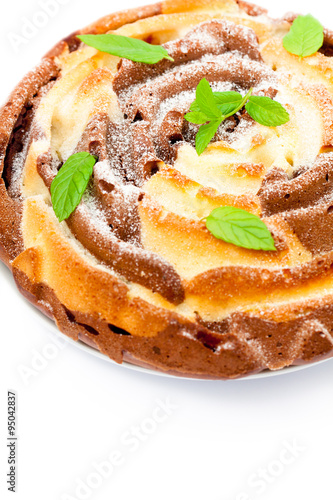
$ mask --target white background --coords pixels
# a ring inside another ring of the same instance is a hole
[[[0,263],[0,330],[1,334],[0,363],[1,368],[0,417],[0,497],[28,500],[110,499],[125,500],[139,499],[244,500],[262,499],[266,500],[332,498],[332,474],[333,360],[302,371],[266,379],[224,382],[191,381],[141,374],[96,358],[71,345],[60,345],[56,335],[48,332],[12,285],[11,274]],[[4,101],[7,95],[20,78],[38,62],[41,56],[61,38],[105,14],[121,9],[140,5],[142,0],[97,0],[93,2],[66,0],[45,27],[37,29],[30,41],[16,51],[9,39],[13,34],[20,35],[25,19],[31,20],[42,9],[38,0],[0,0],[0,40],[2,68],[0,82],[0,100]],[[7,456],[6,441],[6,397],[8,388],[18,392],[18,486],[16,495],[6,491]],[[273,15],[279,16],[290,10],[305,14],[311,12],[328,27],[333,28],[333,6],[326,0],[283,0],[277,1],[261,0],[261,5],[268,7]],[[102,480],[96,474],[95,465],[106,461],[116,451],[122,454],[121,464],[115,465],[112,474]],[[95,488],[76,490],[80,480]],[[172,407],[168,412],[157,407],[168,400]],[[142,426],[140,438],[130,437]]]

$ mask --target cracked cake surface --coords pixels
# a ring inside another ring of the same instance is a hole
[[[267,370],[278,370],[291,365],[311,363],[333,354],[333,33],[324,29],[324,42],[319,52],[301,59],[283,48],[283,40],[296,16],[288,13],[283,19],[271,19],[266,10],[241,0],[169,0],[156,4],[107,16],[71,35],[47,53],[38,66],[22,80],[0,111],[0,257],[11,270],[22,294],[56,322],[62,333],[91,345],[119,363],[123,361],[182,376],[205,378],[235,378]],[[256,96],[266,96],[284,105],[291,119],[279,127],[267,127],[255,122],[244,109],[223,121],[206,150],[199,157],[194,145],[199,126],[183,119],[195,99],[197,84],[206,77],[213,91],[247,93],[250,88]],[[213,210],[222,206],[238,207],[262,218],[274,238],[276,252],[242,248],[213,237],[202,220]],[[97,158],[89,184],[77,208],[64,222],[58,220],[52,207],[50,187],[58,172],[72,154],[86,151]],[[114,33],[164,46],[173,60],[164,59],[154,65],[135,62],[101,52],[79,41],[77,35]]]

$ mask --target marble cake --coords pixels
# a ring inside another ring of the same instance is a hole
[[[263,9],[242,1],[224,0],[168,0],[161,3],[108,16],[62,40],[16,88],[0,112],[0,257],[11,270],[22,294],[56,322],[62,333],[91,345],[119,363],[124,361],[174,374],[202,378],[235,378],[266,370],[276,370],[333,356],[333,34],[326,29],[321,51],[302,59],[286,51],[281,43],[295,16],[274,20]],[[194,145],[197,127],[183,119],[195,97],[196,86],[205,77],[215,90],[246,93],[251,86],[255,93],[277,99],[290,113],[290,122],[278,127],[266,127],[254,121],[244,110],[224,121],[206,151],[198,157]],[[241,208],[260,217],[271,231],[277,250],[273,252],[245,249],[213,237],[202,220],[214,209],[224,205]],[[93,175],[78,207],[65,221],[59,223],[51,204],[50,187],[58,171],[72,154],[84,151],[97,156]],[[110,32],[164,46],[174,61],[165,59],[155,64],[145,64],[107,54],[84,44],[76,36],[80,34],[102,34]]]

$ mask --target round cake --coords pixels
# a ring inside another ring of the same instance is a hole
[[[157,4],[109,15],[61,41],[18,86],[0,112],[0,257],[11,270],[22,295],[55,321],[62,333],[91,345],[118,363],[123,361],[181,376],[218,379],[231,378],[313,362],[333,355],[333,35],[311,16],[286,15],[283,19],[271,19],[264,9],[239,0],[167,0]],[[298,49],[303,25],[312,38]]]

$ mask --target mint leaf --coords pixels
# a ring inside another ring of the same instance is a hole
[[[205,114],[209,119],[213,120],[222,118],[221,113],[216,104],[213,92],[208,81],[204,77],[199,83],[196,90],[196,104],[201,112]],[[190,110],[194,111],[193,109]]]
[[[244,210],[235,207],[225,206],[213,210],[206,220],[206,228],[217,238],[240,247],[249,249],[270,251],[276,250],[273,237],[265,224],[259,217]]]
[[[204,151],[216,133],[219,126],[221,122],[221,120],[215,120],[205,125],[201,126],[196,136],[195,142],[197,154],[201,155]]]
[[[214,92],[213,95],[218,108],[223,115],[227,115],[232,112],[233,115],[238,109],[240,104],[242,103],[243,99],[242,95],[240,93],[232,91],[225,92]]]
[[[319,21],[315,19],[312,15],[309,14],[305,16],[298,16],[293,23],[288,34],[283,37],[283,45],[286,50],[292,54],[297,55],[300,57],[304,57],[309,56],[317,52],[321,47],[323,45],[324,37],[323,27]]]
[[[193,112],[187,113],[184,117],[188,122],[196,124],[203,124],[210,120],[207,116],[207,115],[199,111],[195,111],[197,112]]]
[[[77,37],[86,44],[102,52],[108,53],[112,55],[138,62],[149,64],[155,64],[165,58],[171,61],[175,60],[170,56],[164,47],[157,45],[153,45],[138,39],[114,34],[105,34],[103,35],[81,35]]]
[[[266,96],[250,96],[245,108],[250,116],[257,122],[265,126],[272,127],[276,127],[288,122],[290,118],[289,114],[281,104],[273,100]]]
[[[222,115],[224,115],[224,119],[227,117],[231,116],[240,110],[243,106],[251,94],[253,89],[251,88],[244,98],[242,96],[240,93],[232,91],[220,92],[213,92],[214,99],[217,106]],[[196,100],[190,105],[190,111],[199,112],[202,110]]]
[[[196,112],[200,112],[200,107],[197,103],[195,99],[195,102],[194,100],[190,107],[190,111]]]
[[[81,152],[72,155],[63,165],[54,179],[51,185],[51,199],[54,211],[60,222],[68,218],[78,205],[87,186],[90,178],[93,172],[93,168],[97,160],[95,156],[93,156],[86,152]]]

